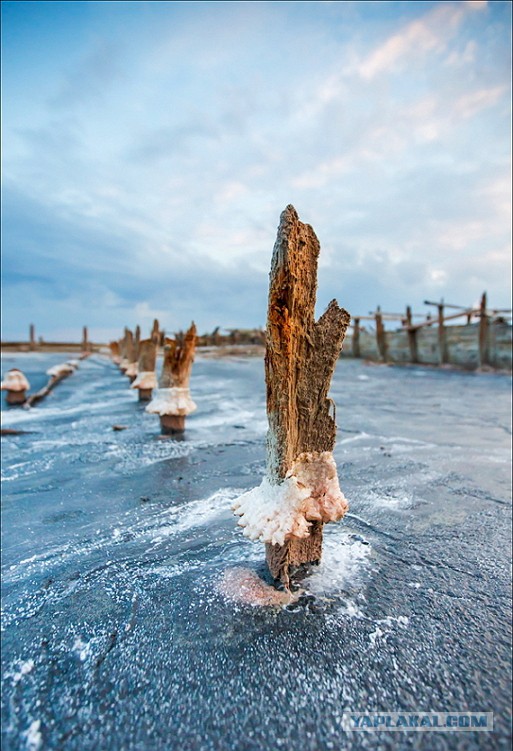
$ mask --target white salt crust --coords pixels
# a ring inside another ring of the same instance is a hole
[[[166,415],[184,416],[189,414],[196,410],[197,406],[192,399],[190,395],[190,388],[171,387],[171,388],[159,388],[145,411],[153,414]]]
[[[129,363],[125,371],[125,375],[129,377],[132,377],[137,376],[138,372],[138,364],[135,362],[131,362],[133,363]]]
[[[120,365],[121,363],[121,357],[118,355],[113,355],[112,358],[113,363],[117,365]]]
[[[131,389],[153,389],[158,387],[158,382],[154,371],[141,371],[137,376],[135,380],[131,385]]]
[[[74,372],[74,367],[66,363],[62,364],[56,365],[47,370],[45,374],[52,376],[59,376],[63,375],[68,374],[68,375]]]
[[[301,454],[296,460],[281,484],[273,484],[265,476],[260,486],[249,491],[238,498],[232,506],[235,514],[241,517],[238,523],[243,529],[243,534],[251,539],[273,544],[283,545],[290,538],[304,538],[310,535],[309,529],[313,521],[331,522],[340,520],[347,510],[348,504],[340,488],[337,474],[336,465],[331,452]]]
[[[11,369],[6,374],[0,385],[1,390],[5,390],[9,391],[18,392],[24,391],[30,388],[29,382],[23,372],[17,369]]]
[[[121,370],[123,371],[127,371],[126,370],[130,364],[129,360],[126,358],[122,358],[120,361],[119,365]]]

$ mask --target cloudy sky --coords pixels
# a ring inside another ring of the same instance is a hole
[[[425,297],[472,305],[486,289],[493,307],[510,307],[511,210],[510,135],[511,2],[507,1],[403,2],[8,2],[2,2],[3,82],[3,338],[26,337],[30,321],[45,338],[78,338],[85,323],[96,341],[118,336],[123,325],[149,327],[155,315],[169,332],[195,320],[200,331],[223,327],[264,325],[269,265],[280,213],[289,202],[315,230],[321,242],[318,312],[334,297],[354,315],[366,313],[380,304],[385,311],[402,311],[407,303],[422,312]]]

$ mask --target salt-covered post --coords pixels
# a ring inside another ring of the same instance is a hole
[[[121,360],[120,351],[120,341],[112,341],[109,343],[109,347],[111,354],[111,358],[114,363],[119,365]]]
[[[481,298],[480,306],[479,333],[479,367],[489,365],[489,344],[488,340],[489,324],[489,320],[487,314],[487,296],[485,291]]]
[[[179,341],[166,338],[164,348],[164,357],[161,376],[159,380],[159,388],[150,404],[146,407],[146,411],[160,416],[161,430],[163,434],[174,434],[183,432],[185,428],[185,417],[196,409],[196,404],[191,400],[189,382],[193,364],[197,338],[196,333],[196,327],[194,323]]]
[[[131,352],[133,344],[133,335],[130,329],[129,330],[126,326],[124,330],[124,335],[121,344],[121,355],[120,370],[125,374],[130,362],[129,355]]]
[[[6,398],[7,405],[22,405],[26,400],[26,391],[31,387],[28,380],[21,370],[14,368],[8,371],[0,385],[0,389],[7,391]]]
[[[235,502],[234,509],[246,536],[266,543],[266,558],[271,574],[288,588],[291,574],[304,564],[317,563],[321,559],[324,522],[340,520],[347,509],[347,502],[340,489],[333,455],[336,433],[333,402],[327,396],[332,376],[350,320],[350,315],[333,300],[318,321],[314,319],[319,242],[312,228],[300,222],[295,208],[289,205],[282,214],[272,258],[267,325],[265,367],[267,391],[267,413],[269,426],[267,442],[267,473],[260,487],[247,492]]]
[[[125,370],[125,374],[129,379],[131,383],[135,380],[138,370],[137,362],[138,358],[137,348],[139,347],[136,339],[129,330],[127,341],[127,356],[128,364]]]
[[[138,371],[137,376],[131,386],[132,389],[137,389],[139,394],[138,398],[140,402],[151,401],[152,395],[152,390],[158,386],[155,370],[157,353],[157,345],[151,338],[140,342],[139,348]]]

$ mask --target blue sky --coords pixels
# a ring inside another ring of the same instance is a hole
[[[201,332],[215,327],[256,326],[265,324],[269,265],[280,212],[291,202],[321,240],[318,312],[334,297],[355,316],[376,308],[402,311],[407,303],[422,312],[425,298],[472,305],[486,289],[493,307],[510,307],[511,245],[511,2],[369,2],[2,2],[3,166],[3,339],[24,338],[31,321],[46,339],[78,338],[84,323],[97,341],[117,336],[124,325],[149,327],[155,315],[169,332],[186,326],[194,318]]]

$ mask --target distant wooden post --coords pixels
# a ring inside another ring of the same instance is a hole
[[[82,352],[88,352],[90,351],[90,347],[88,337],[88,330],[87,326],[83,326],[82,345]]]
[[[445,327],[444,322],[444,306],[441,302],[438,306],[438,344],[439,364],[444,366],[448,361],[448,352]]]
[[[137,325],[135,330],[134,343],[134,347],[136,359],[138,360],[139,356],[140,347],[141,335],[141,329],[139,325]]]
[[[131,357],[133,352],[133,334],[131,330],[125,327],[125,331],[123,340],[122,345],[122,359],[120,364],[120,368],[123,373],[126,373],[129,366],[132,361]]]
[[[112,341],[109,343],[109,347],[111,354],[111,359],[115,364],[119,364],[121,359],[120,354],[120,345],[119,341]]]
[[[357,358],[361,358],[360,347],[360,318],[354,318],[353,329],[352,349],[352,353],[353,357]]]
[[[138,373],[138,342],[135,335],[134,337],[131,331],[128,331],[127,344],[127,354],[128,366],[126,367],[125,374],[129,379],[131,383],[133,383]]]
[[[161,340],[159,328],[159,321],[156,319],[154,319],[153,325],[150,337],[155,343],[157,346],[159,345]]]
[[[138,389],[138,401],[145,402],[151,401],[152,395],[152,390],[158,386],[155,371],[157,351],[157,345],[151,338],[140,342],[139,350],[138,369],[137,376],[131,386],[134,389]]]
[[[489,349],[489,320],[487,314],[487,296],[485,291],[481,297],[480,308],[479,333],[479,368],[490,364]]]
[[[234,509],[246,536],[266,542],[266,559],[271,574],[289,588],[291,574],[303,565],[319,562],[322,552],[323,524],[342,518],[348,504],[339,489],[336,468],[332,455],[336,433],[333,403],[327,396],[332,376],[350,320],[350,315],[333,300],[317,323],[314,318],[319,242],[312,228],[300,222],[294,207],[288,206],[281,216],[271,266],[265,361],[269,429],[267,443],[267,476],[260,487],[248,492],[235,502]]]
[[[406,312],[406,317],[407,331],[410,354],[410,363],[418,363],[417,339],[416,335],[418,331],[412,327],[412,314],[411,307],[407,305]]]
[[[30,324],[29,331],[29,349],[33,352],[36,348],[36,341],[35,328],[34,324]]]
[[[375,316],[376,335],[377,347],[379,355],[383,362],[387,363],[388,357],[388,349],[386,339],[386,334],[384,326],[380,307],[378,306]]]
[[[159,380],[159,388],[150,404],[146,407],[146,411],[153,414],[159,414],[162,434],[174,434],[183,432],[185,428],[185,417],[196,409],[196,404],[191,400],[189,383],[194,359],[197,338],[195,325],[193,322],[188,331],[178,340],[166,339],[164,350],[164,357],[161,376]]]

